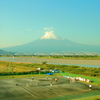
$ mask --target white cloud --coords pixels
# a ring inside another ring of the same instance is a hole
[[[32,29],[28,29],[28,28],[25,30],[32,31]]]
[[[44,30],[48,30],[50,28],[46,28],[45,26]]]
[[[46,27],[45,26],[44,30],[49,30],[49,31],[53,29],[53,27],[48,28]]]

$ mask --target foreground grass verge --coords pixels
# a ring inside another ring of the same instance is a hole
[[[99,96],[100,92],[98,91],[94,92],[92,92],[84,94],[74,95],[67,95],[59,97],[51,98],[45,99],[41,99],[42,100],[99,100],[100,99]],[[35,99],[35,100],[39,100],[39,99]],[[81,99],[76,99],[79,98]],[[90,96],[91,96],[91,97],[90,98]],[[33,100],[33,99],[32,98],[32,100]]]
[[[74,99],[72,100],[100,100],[100,95],[96,95],[98,96],[93,96],[84,98]]]

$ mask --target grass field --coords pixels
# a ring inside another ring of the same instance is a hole
[[[81,75],[69,73],[60,73],[61,76],[65,76],[76,77],[82,77],[86,79],[89,79],[94,82],[91,84],[100,84],[100,78],[89,76]]]
[[[13,75],[13,78],[12,75],[8,75],[0,76],[0,79],[19,79],[17,78],[21,79],[19,78],[25,78],[38,77],[46,77],[48,75],[42,74],[29,74],[25,75]],[[50,76],[55,77],[60,77],[59,73],[57,73],[55,74]]]
[[[48,75],[41,74],[33,74],[29,76],[30,75],[14,75],[13,79],[12,76],[0,76],[0,82],[1,82],[0,86],[1,94],[0,99],[5,100],[19,100],[17,99],[24,100],[42,100],[73,100],[71,99],[80,100],[96,100],[95,98],[97,98],[98,99],[100,96],[99,97],[100,91],[100,86],[96,86],[96,84],[93,85],[93,90],[91,91],[88,90],[88,85],[87,83],[83,83],[79,82],[72,83],[71,84],[69,80],[60,76],[66,75],[75,76],[73,77],[78,76],[70,73],[62,73],[62,75],[58,73],[57,73],[53,75],[49,75],[48,74],[49,80],[46,80],[46,76]],[[27,83],[30,84],[31,78],[32,77],[36,78],[35,79],[29,87],[27,87]],[[57,83],[55,83],[54,78],[57,77],[59,79]],[[17,89],[17,91],[15,85],[18,81],[19,85]],[[51,88],[50,85],[49,85],[51,81],[53,82],[53,86]],[[23,92],[25,96],[26,97],[20,96]],[[4,95],[6,92],[6,96],[5,98],[2,98],[2,96],[4,97]],[[38,86],[36,86],[36,81],[38,81]],[[42,95],[43,92],[47,92],[46,93]],[[13,92],[12,92],[13,90],[11,89],[14,89],[14,95]],[[18,92],[16,95],[16,91]],[[32,92],[33,90],[34,92],[34,93]],[[2,94],[3,91],[4,94]],[[34,96],[32,96],[32,95],[36,95]],[[10,94],[8,93],[11,92]],[[81,99],[76,99],[79,98]],[[89,76],[88,78],[90,78]],[[38,97],[37,95],[38,93]],[[19,92],[20,91],[22,92]],[[49,94],[51,95],[48,95]],[[15,96],[12,96],[13,95]],[[92,96],[94,97],[91,97]]]
[[[39,77],[39,74],[37,78],[36,76],[34,76],[34,80],[31,79],[31,77],[27,78],[21,78],[21,79],[17,77],[18,78],[8,79],[1,79],[0,82],[0,100],[19,100],[17,99],[22,100],[41,100],[39,99],[44,100],[71,100],[76,98],[85,97],[96,95],[99,95],[100,93],[100,87],[93,85],[93,86],[92,90],[89,90],[88,84],[84,83],[77,82],[73,82],[68,79],[63,77],[59,77],[53,76],[54,77],[49,76],[49,77],[47,80],[45,75],[45,77]],[[56,77],[58,80],[56,83],[54,80]],[[52,82],[52,86],[50,86],[50,82]],[[16,86],[16,83],[18,83],[18,86]]]
[[[98,85],[100,84],[100,78],[87,76],[83,75],[74,74],[70,73],[54,73],[56,74],[50,76],[55,77],[59,77],[64,76],[77,77],[83,77],[83,78],[92,80],[94,82],[91,84]],[[29,78],[33,76],[36,77],[45,77],[47,75],[43,74],[29,74],[25,75],[13,75],[13,78],[12,75],[8,75],[0,76],[0,79],[13,79],[14,76],[14,79],[19,78]]]

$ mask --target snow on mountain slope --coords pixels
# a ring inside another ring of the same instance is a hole
[[[61,40],[61,38],[57,37],[54,33],[53,35],[54,31],[50,31],[49,33],[48,31],[44,33],[47,33],[39,39],[52,39]]]

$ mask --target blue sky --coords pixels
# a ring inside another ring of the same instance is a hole
[[[83,44],[96,45],[100,45],[100,0],[0,0],[0,48],[16,45],[19,45],[34,41],[35,40],[39,38],[45,34],[45,30],[44,29],[45,27],[49,28],[52,27],[52,31],[54,31],[54,34],[60,37],[69,39],[70,40],[79,43]]]

